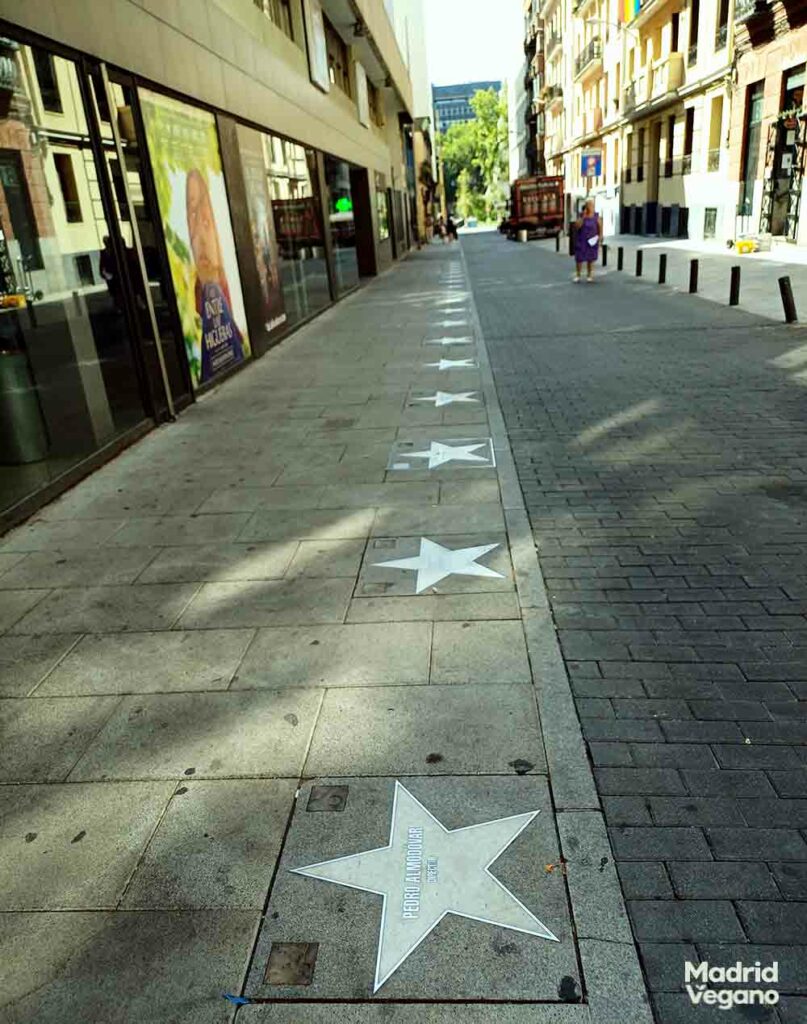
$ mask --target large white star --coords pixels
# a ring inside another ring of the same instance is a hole
[[[490,459],[486,456],[475,455],[475,452],[481,448],[486,447],[486,442],[452,446],[438,441],[431,441],[429,450],[407,453],[408,458],[428,459],[428,469],[434,469],[450,461],[471,462],[480,462],[490,465]]]
[[[414,401],[422,401],[433,402],[436,408],[456,403],[472,403],[480,401],[477,398],[473,397],[477,392],[449,393],[438,390],[434,395],[415,398]]]
[[[451,359],[441,359],[437,362],[427,363],[426,366],[437,368],[442,371],[454,368],[476,368],[477,364],[474,360],[470,359],[449,360]]]
[[[410,557],[375,563],[374,566],[417,571],[416,595],[453,574],[489,578],[504,578],[502,574],[484,565],[478,564],[477,559],[498,547],[497,543],[466,548],[454,549],[447,548],[426,538],[421,538],[419,555]]]
[[[378,949],[373,992],[378,990],[448,913],[555,941],[557,937],[510,892],[488,869],[538,814],[538,810],[452,830],[446,829],[408,790],[396,781],[388,846],[295,869],[295,873],[381,895],[383,899]]]

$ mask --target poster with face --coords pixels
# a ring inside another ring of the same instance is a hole
[[[169,261],[194,389],[211,382],[216,375],[242,362],[251,355],[251,350],[214,115],[143,88],[139,92]]]
[[[284,325],[287,320],[280,276],[279,258],[272,205],[269,194],[262,136],[258,131],[239,124],[236,128],[255,263],[257,268],[261,291],[264,330],[269,334]]]

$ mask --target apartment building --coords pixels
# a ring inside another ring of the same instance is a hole
[[[735,198],[726,188],[734,33],[732,0],[541,0],[537,13],[543,24],[545,82],[541,94],[546,127],[545,142],[546,173],[565,175],[568,217],[574,215],[587,194],[595,197],[606,231],[702,239],[734,237]]]
[[[544,152],[546,120],[544,106],[545,63],[543,26],[538,11],[540,0],[524,0],[524,64],[513,81],[512,88],[518,96],[523,97],[522,101],[514,107],[513,116],[518,122],[519,137],[524,139],[523,150],[518,159],[511,155],[511,166],[515,161],[522,170],[522,176],[541,175],[545,173],[545,161]],[[522,119],[527,128],[522,132]]]
[[[417,162],[428,159],[430,93],[426,76],[420,0],[192,0],[162,5],[146,0],[43,0],[29,4],[0,0],[0,527],[24,516],[162,420],[169,419],[230,373],[239,372],[286,335],[407,252],[419,230]]]
[[[807,5],[784,4],[778,0],[737,0],[735,9],[737,72],[733,100],[729,157],[730,179],[736,190],[738,231],[767,234],[807,246],[807,211],[805,197],[805,170],[807,166],[807,113],[804,102],[807,50]]]

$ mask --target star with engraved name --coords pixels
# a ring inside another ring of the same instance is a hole
[[[451,575],[459,575],[490,578],[504,578],[502,574],[484,565],[479,564],[477,560],[499,546],[497,543],[466,548],[452,549],[443,546],[426,538],[421,538],[419,554],[411,557],[375,563],[374,566],[417,571],[415,594],[420,593]]]
[[[487,442],[482,442],[463,445],[450,445],[437,441],[432,441],[428,450],[408,453],[405,457],[428,460],[428,468],[433,469],[451,461],[468,462],[474,463],[479,462],[490,465],[489,457],[475,454],[479,449],[486,447]]]
[[[447,829],[396,779],[388,846],[294,869],[293,873],[381,895],[383,900],[373,993],[377,992],[448,913],[554,941],[560,940],[489,871],[490,867],[539,814],[537,810],[451,830]]]
[[[434,395],[415,398],[414,401],[423,402],[433,402],[436,408],[456,403],[475,403],[479,401],[477,398],[473,397],[477,392],[449,393],[438,390]]]
[[[425,364],[428,367],[436,368],[440,371],[457,368],[477,368],[477,363],[472,359],[466,359],[453,360],[449,359],[440,359],[439,361]]]

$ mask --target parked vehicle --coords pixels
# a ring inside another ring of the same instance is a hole
[[[526,231],[528,238],[554,237],[562,232],[563,222],[564,201],[563,176],[534,176],[515,180],[511,185],[510,212],[507,221],[506,233],[510,239],[517,239],[519,231]]]

